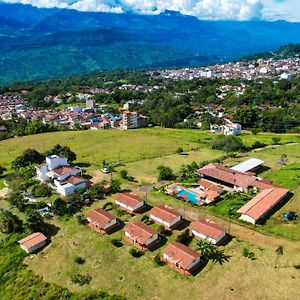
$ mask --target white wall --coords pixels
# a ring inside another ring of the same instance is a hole
[[[150,239],[148,239],[145,243],[146,247],[147,246],[153,242],[158,239],[158,234],[153,235]]]
[[[67,164],[67,159],[65,157],[53,156],[48,156],[50,157],[46,157],[46,162],[50,170],[52,170],[60,166],[66,166]]]
[[[247,215],[246,214],[242,214],[239,218],[240,219],[247,222],[254,224],[255,224],[255,220]]]
[[[40,248],[42,248],[46,243],[46,241],[42,241],[42,242],[34,246],[35,247],[28,248],[23,245],[20,245],[20,247],[28,253],[30,253],[34,252]]]
[[[50,179],[46,174],[49,170],[47,165],[41,165],[43,166],[39,167],[36,168],[37,178],[39,181],[44,182],[48,181]]]
[[[222,234],[221,233],[217,239],[214,239],[199,232],[194,230],[192,230],[193,235],[195,235],[195,236],[207,241],[213,244],[217,244],[219,241],[225,237],[226,233],[224,231]]]
[[[201,257],[197,258],[187,267],[187,270],[190,270],[191,269],[200,262],[201,259],[199,258]]]
[[[103,230],[105,230],[117,223],[117,220],[115,219],[110,220],[104,227],[103,225]]]

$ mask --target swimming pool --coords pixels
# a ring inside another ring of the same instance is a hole
[[[184,189],[178,186],[173,186],[172,189],[178,191],[177,196],[179,197],[183,197],[183,195],[186,195],[186,200],[193,203],[198,204],[202,201],[197,198],[198,196],[198,195],[190,191]]]

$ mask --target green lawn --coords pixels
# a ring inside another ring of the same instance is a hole
[[[168,299],[176,297],[180,299],[199,299],[199,295],[204,299],[226,298],[231,299],[242,295],[246,298],[257,298],[276,299],[279,295],[294,299],[298,292],[297,286],[290,284],[290,275],[298,271],[287,268],[276,270],[274,264],[276,256],[272,247],[261,248],[235,239],[225,247],[225,253],[231,257],[228,263],[221,265],[211,262],[195,277],[186,278],[167,266],[156,266],[153,261],[155,255],[162,252],[165,246],[153,252],[148,252],[140,258],[132,258],[128,252],[133,246],[125,242],[121,248],[117,248],[111,244],[111,240],[116,238],[120,239],[124,235],[123,229],[111,235],[101,235],[86,226],[77,224],[71,217],[69,220],[56,221],[53,223],[61,229],[52,239],[52,243],[42,252],[37,255],[28,257],[25,261],[35,273],[43,276],[44,280],[67,287],[72,291],[80,292],[98,289],[109,291],[125,296],[129,299]],[[81,287],[71,284],[70,275],[77,272],[84,274],[89,274],[92,278],[91,284]],[[293,256],[295,249],[287,247],[285,255],[282,259],[281,264],[298,264],[297,258]],[[242,252],[243,247],[250,247],[258,259],[253,261],[243,257]],[[83,265],[79,265],[74,262],[75,256],[80,256],[86,260]],[[179,232],[175,231],[168,239],[173,242]],[[130,220],[140,219],[141,215],[136,217],[129,217]],[[92,207],[102,206],[104,202],[100,202]],[[195,249],[194,241],[190,246]],[[260,276],[268,272],[269,276]],[[254,291],[252,288],[254,283],[256,287]],[[275,287],[270,289],[270,284]],[[247,273],[243,272],[246,267]]]

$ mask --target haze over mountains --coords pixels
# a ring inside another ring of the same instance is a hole
[[[176,12],[167,11],[158,15],[120,14],[93,12],[82,12],[66,9],[46,9],[36,8],[28,5],[0,3],[0,82],[5,83],[16,81],[28,81],[60,77],[102,70],[109,70],[119,68],[144,68],[167,67],[196,66],[233,59],[246,55],[268,50],[274,50],[284,44],[300,42],[300,23],[291,23],[283,21],[270,22],[264,21],[203,21],[191,16],[186,16]]]

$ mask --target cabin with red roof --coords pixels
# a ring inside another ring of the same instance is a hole
[[[127,225],[124,229],[125,233],[125,235],[124,239],[134,245],[141,250],[146,251],[144,250],[150,249],[153,245],[157,244],[159,240],[159,236],[157,232],[150,227],[140,222],[132,222]]]
[[[101,208],[97,208],[99,209],[94,209],[88,213],[87,218],[88,222],[88,226],[89,226],[96,231],[102,234],[108,233],[114,230],[118,225],[117,219],[114,215],[107,211]]]
[[[165,227],[167,230],[171,230],[175,228],[182,223],[182,216],[177,212],[170,207],[169,206],[161,205],[162,206],[157,206],[152,208],[149,213],[149,218],[156,223],[160,225]]]
[[[283,200],[285,199],[289,192],[289,190],[287,189],[276,187],[275,186],[263,190],[251,200],[238,210],[237,213],[240,214],[240,219],[247,222],[254,224],[258,223],[260,221],[269,214],[271,210]]]
[[[201,258],[201,254],[184,245],[181,243],[175,241],[167,246],[164,250],[163,253],[162,261],[166,264],[170,266],[182,274],[187,275],[191,275],[192,272],[201,266],[202,262]]]
[[[192,222],[190,226],[192,234],[196,239],[203,240],[215,245],[219,245],[224,241],[226,237],[226,233],[224,229],[212,221],[208,220],[201,220],[193,222]]]
[[[18,241],[18,243],[21,245],[19,246],[29,254],[35,252],[45,246],[47,239],[41,232],[35,232],[28,236]]]
[[[134,193],[132,192],[127,192],[123,193],[120,193],[116,198],[115,203],[118,205],[124,210],[131,214],[133,214],[137,212],[143,208],[145,204],[143,200]]]

